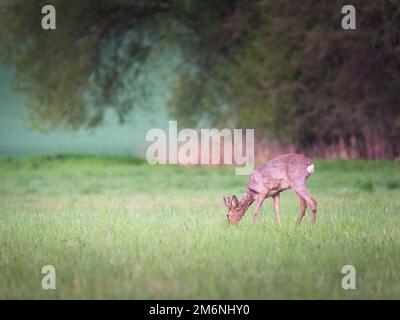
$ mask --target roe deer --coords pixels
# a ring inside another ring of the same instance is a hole
[[[317,207],[317,202],[306,188],[306,182],[309,177],[314,171],[314,164],[308,158],[301,154],[286,154],[275,158],[266,163],[266,164],[256,168],[250,176],[246,191],[240,202],[234,194],[231,199],[223,197],[224,203],[228,210],[227,218],[230,224],[237,224],[244,215],[251,204],[255,201],[256,205],[253,220],[253,224],[255,223],[264,199],[268,197],[272,197],[274,202],[274,209],[279,224],[281,224],[279,209],[279,195],[281,191],[291,188],[296,192],[300,203],[300,211],[297,220],[299,224],[305,214],[307,203],[311,206],[312,212],[312,222],[314,223],[316,219]]]

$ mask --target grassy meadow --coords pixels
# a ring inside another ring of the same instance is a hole
[[[319,210],[316,224],[311,226],[309,211],[299,227],[294,223],[298,213],[298,199],[290,189],[281,196],[282,227],[277,224],[271,200],[265,201],[257,225],[251,225],[253,206],[238,226],[232,228],[227,225],[222,195],[241,195],[245,189],[247,177],[235,176],[233,167],[215,167],[151,166],[142,161],[128,158],[56,156],[31,158],[0,158],[0,299],[69,299],[93,298],[98,299],[286,299],[400,299],[400,163],[386,161],[315,161],[316,169],[308,184],[310,190],[318,201]],[[357,270],[357,290],[343,290],[341,268],[350,263]],[[42,290],[42,266],[51,264],[56,268],[56,290]]]

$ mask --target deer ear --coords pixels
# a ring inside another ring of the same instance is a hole
[[[238,205],[238,200],[236,196],[234,195],[233,194],[231,203],[233,208],[236,208]]]

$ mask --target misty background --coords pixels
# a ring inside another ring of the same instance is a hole
[[[165,109],[165,100],[159,99],[154,106],[154,111],[150,114],[139,110],[135,117],[126,123],[120,124],[116,115],[112,109],[107,111],[104,122],[101,126],[89,129],[82,129],[75,131],[59,131],[41,132],[32,128],[28,120],[28,110],[26,106],[26,98],[22,93],[17,94],[13,88],[14,72],[7,67],[0,67],[0,155],[7,156],[22,156],[68,154],[87,154],[144,156],[148,144],[145,140],[147,131],[152,128],[168,128],[168,119]]]
[[[167,128],[168,119],[177,120],[179,128],[250,128],[255,130],[256,152],[272,150],[276,153],[299,152],[321,158],[370,159],[395,159],[400,157],[400,0],[352,1],[353,14],[341,11],[348,2],[340,0],[223,0],[219,1],[197,0],[125,0],[45,1],[5,0],[0,3],[0,81],[1,105],[0,154],[23,155],[65,153],[121,154],[143,156],[146,148],[145,134],[149,128]],[[57,14],[56,30],[45,30],[40,22],[56,18],[40,10],[49,4]],[[343,19],[352,18],[356,29],[346,30],[342,27]]]

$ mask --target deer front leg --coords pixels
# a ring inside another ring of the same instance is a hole
[[[279,193],[277,195],[273,196],[274,206],[275,215],[276,215],[279,225],[283,224],[281,222],[281,220],[279,210],[279,202],[280,198]]]
[[[252,223],[255,224],[261,208],[263,202],[265,198],[266,197],[262,194],[258,194],[256,197],[255,201],[256,205]]]
[[[297,223],[300,224],[301,221],[305,214],[306,208],[307,208],[307,204],[305,200],[298,194],[297,195],[299,200],[300,206],[300,211],[297,219]]]

